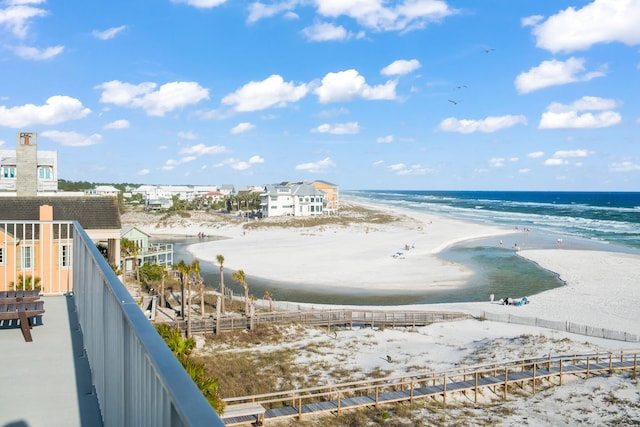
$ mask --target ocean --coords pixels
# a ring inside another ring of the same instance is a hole
[[[570,192],[506,192],[484,191],[404,191],[361,190],[341,192],[341,199],[397,207],[452,217],[474,222],[499,225],[528,232],[501,237],[473,240],[450,247],[440,254],[443,259],[464,264],[476,273],[466,284],[458,289],[418,293],[402,292],[389,293],[360,291],[356,294],[345,292],[327,292],[321,289],[294,288],[272,281],[253,277],[247,272],[251,293],[260,298],[268,289],[276,300],[324,304],[379,305],[395,305],[486,301],[492,293],[497,298],[531,296],[563,285],[562,281],[554,274],[519,256],[512,248],[516,245],[522,249],[550,248],[560,246],[569,249],[595,249],[640,254],[640,193]],[[183,239],[174,242],[174,259],[188,261],[194,257],[185,248],[198,240]],[[205,282],[217,285],[219,271],[212,265],[204,262],[201,266]],[[224,283],[239,294],[243,290],[232,281],[229,273]]]
[[[557,243],[557,239],[570,240],[577,246],[635,253],[640,253],[640,192],[557,192],[481,191],[391,191],[374,190],[370,191],[342,191],[344,199],[387,205],[448,216],[476,222],[531,229],[540,232],[540,236],[547,239],[536,244],[543,246]]]

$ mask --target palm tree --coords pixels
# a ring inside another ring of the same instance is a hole
[[[180,280],[181,288],[181,316],[184,321],[185,309],[185,292],[184,294],[185,286],[185,280],[189,278],[184,277],[189,274],[189,266],[183,261],[185,260],[180,260],[177,265],[174,266],[174,269],[178,271]]]
[[[161,276],[160,297],[160,305],[164,310],[165,306],[165,296],[164,292],[165,288],[165,278],[167,273],[164,265],[160,265],[161,272]]]
[[[248,288],[248,284],[246,283],[246,279],[245,274],[243,270],[238,270],[232,274],[232,278],[243,286],[245,297],[244,299],[245,303],[245,315],[248,316],[249,314],[249,303]]]
[[[191,337],[191,307],[192,303],[191,284],[196,282],[198,277],[200,276],[200,269],[199,260],[195,259],[197,260],[192,261],[191,265],[187,266],[187,284],[188,296],[187,319],[187,337]]]
[[[263,298],[269,300],[269,305],[271,313],[273,310],[273,304],[272,295],[270,291],[266,290],[264,294]]]
[[[18,282],[17,286],[14,282],[9,282],[9,288],[15,290],[41,290],[40,281],[42,280],[38,277],[34,277],[30,275],[25,275],[21,274],[18,278]]]
[[[138,256],[140,249],[135,242],[126,238],[121,238],[120,244],[121,248],[121,255],[123,255],[123,283],[127,282],[126,281],[126,260],[128,257],[132,257],[134,262],[134,266],[136,274],[136,278],[138,285],[140,282],[140,278],[138,260]]]
[[[204,318],[204,282],[201,273],[200,263],[197,259],[192,262],[191,267],[194,277],[193,283],[198,283],[200,290],[200,296],[201,314]]]
[[[223,315],[225,311],[225,306],[224,302],[225,298],[224,275],[224,269],[223,265],[224,261],[224,256],[220,254],[216,257],[219,264],[220,272],[220,282],[221,304],[220,311]]]

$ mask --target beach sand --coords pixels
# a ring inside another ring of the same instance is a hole
[[[125,216],[122,222],[136,225],[154,236],[173,235],[196,236],[199,232],[228,238],[196,244],[189,250],[200,259],[213,262],[217,254],[224,254],[227,269],[244,269],[247,274],[276,280],[280,283],[297,282],[328,289],[339,287],[406,290],[421,287],[459,286],[472,274],[467,268],[440,260],[437,256],[439,251],[457,242],[492,236],[510,242],[512,230],[401,210],[392,210],[404,220],[383,225],[361,224],[305,229],[273,228],[243,232],[242,224],[235,221],[210,223],[200,218],[157,224],[152,217]],[[394,376],[421,369],[441,370],[480,363],[501,362],[522,357],[544,357],[549,354],[570,354],[621,349],[639,349],[640,343],[610,340],[531,326],[489,321],[466,320],[459,322],[440,323],[421,328],[376,330],[368,328],[341,331],[336,335],[311,329],[286,345],[298,348],[297,362],[302,366],[321,364],[340,366],[339,372],[352,372],[349,379],[326,370],[319,382],[328,384],[347,381],[382,371]],[[567,285],[528,297],[532,303],[522,306],[506,306],[488,301],[478,302],[402,306],[402,310],[457,311],[480,315],[487,312],[576,323],[635,334],[640,333],[640,287],[637,280],[640,269],[640,256],[616,252],[554,248],[521,250],[520,255],[559,275]],[[640,418],[640,386],[635,379],[619,375],[587,379],[567,379],[565,384],[526,398],[513,398],[489,407],[464,405],[459,409],[452,407],[443,415],[427,409],[417,410],[417,418],[430,425],[436,417],[446,416],[454,425],[459,418],[462,423],[501,425],[525,424],[530,426],[633,424]],[[272,347],[258,345],[247,351],[270,352]],[[322,304],[294,304],[298,306],[322,308]],[[199,348],[204,352],[214,352],[220,349]],[[395,252],[403,252],[403,257],[393,258]],[[375,310],[399,308],[375,306]],[[392,356],[392,363],[387,362],[385,355]],[[415,247],[406,251],[404,244]]]
[[[194,256],[205,261],[214,262],[217,254],[224,254],[226,267],[234,270],[241,269],[251,276],[273,280],[281,284],[297,285],[301,283],[311,287],[324,289],[339,288],[343,290],[386,290],[417,291],[459,286],[467,281],[473,272],[462,265],[444,261],[437,256],[438,252],[454,243],[466,240],[507,234],[513,230],[504,228],[470,223],[426,214],[401,212],[397,210],[390,212],[402,220],[387,224],[352,224],[348,226],[331,225],[306,229],[294,228],[269,228],[247,231],[234,230],[229,239],[192,245],[188,249]]]
[[[342,291],[352,289],[412,291],[461,286],[473,274],[467,267],[440,259],[437,254],[447,247],[459,242],[495,236],[497,245],[500,240],[511,241],[518,230],[470,222],[403,209],[365,205],[397,217],[397,221],[381,224],[352,222],[348,225],[331,225],[309,228],[273,227],[245,230],[243,221],[236,220],[206,222],[203,216],[158,223],[154,216],[124,215],[123,223],[135,225],[154,236],[167,235],[196,236],[199,232],[226,238],[221,240],[209,240],[191,245],[188,250],[201,261],[217,264],[216,255],[223,254],[225,268],[231,270],[243,269],[247,275],[276,281],[284,286],[306,286],[316,289],[338,289]],[[567,286],[528,296],[532,303],[521,307],[505,306],[489,302],[479,302],[401,306],[406,309],[465,311],[476,315],[486,311],[574,322],[591,326],[636,333],[640,330],[640,310],[637,306],[640,296],[637,279],[640,268],[640,256],[616,252],[555,248],[522,250],[518,254],[559,275]],[[503,297],[519,297],[523,295],[495,295],[496,300]]]

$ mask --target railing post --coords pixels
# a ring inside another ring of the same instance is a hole
[[[504,387],[504,391],[503,396],[504,400],[507,400],[507,395],[508,391],[507,390],[508,372],[508,368],[506,366],[505,369],[505,374]]]
[[[563,359],[560,359],[559,374],[559,385],[562,385],[562,381],[563,365]]]
[[[611,374],[613,372],[612,367],[612,353],[610,353],[609,356],[609,373]]]
[[[533,364],[533,393],[535,396],[536,390],[536,372],[537,362],[534,361]]]
[[[476,370],[475,374],[475,378],[474,395],[474,404],[478,403],[477,402],[478,386],[478,371]]]
[[[446,390],[447,378],[445,374],[443,377],[443,405],[446,406],[446,398],[447,388]]]

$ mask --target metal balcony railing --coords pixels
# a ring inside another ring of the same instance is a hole
[[[21,286],[40,286],[44,295],[72,293],[82,334],[84,351],[91,370],[92,383],[95,389],[104,426],[167,426],[223,426],[223,423],[120,281],[95,244],[78,222],[60,221],[0,221],[0,291]]]
[[[84,347],[91,367],[93,382],[101,409],[105,426],[224,426],[222,422],[200,391],[150,323],[81,226],[74,221],[73,291],[79,319],[84,338]]]

